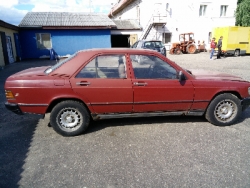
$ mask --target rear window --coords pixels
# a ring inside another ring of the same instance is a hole
[[[163,45],[161,41],[148,41],[144,43],[144,47],[149,48],[153,48],[158,47],[159,48],[163,47]]]

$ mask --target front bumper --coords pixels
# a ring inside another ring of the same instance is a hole
[[[12,103],[10,103],[6,102],[5,105],[6,108],[11,111],[19,115],[22,115],[23,113],[19,107],[18,104]]]
[[[242,107],[242,111],[243,111],[250,106],[250,98],[246,98],[242,100],[241,103]]]
[[[36,118],[42,118],[42,120],[45,116],[45,114],[37,114],[22,112],[22,111],[19,106],[19,105],[14,103],[10,103],[6,102],[5,105],[6,108],[11,111],[19,115],[24,115],[29,114],[29,116]]]

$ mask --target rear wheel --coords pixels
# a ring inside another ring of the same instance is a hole
[[[242,111],[240,101],[235,95],[227,93],[219,95],[218,96],[214,98],[214,99],[210,104],[207,109],[206,114],[205,116],[208,121],[215,125],[220,126],[226,126],[231,125],[236,122],[239,117],[240,116]]]
[[[58,133],[64,136],[76,136],[84,132],[87,128],[89,124],[90,118],[89,114],[85,107],[80,103],[76,101],[64,101],[60,103],[59,103],[52,109],[50,117],[50,123],[54,130]]]
[[[194,54],[196,51],[196,46],[193,44],[189,44],[186,49],[189,54]]]
[[[234,55],[234,56],[238,57],[240,54],[240,50],[239,49],[235,50]]]
[[[174,53],[177,55],[179,55],[183,54],[181,50],[182,49],[177,48],[179,49],[176,49]]]
[[[175,48],[171,48],[169,52],[169,54],[173,55],[175,50]]]

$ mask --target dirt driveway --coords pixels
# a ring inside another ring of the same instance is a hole
[[[219,127],[211,125],[202,117],[173,117],[143,118],[108,120],[96,122],[91,125],[86,134],[71,138],[65,138],[55,133],[52,128],[48,126],[48,115],[43,119],[32,116],[19,116],[7,111],[4,106],[5,99],[4,92],[4,82],[8,75],[28,67],[37,66],[45,66],[56,63],[52,61],[25,61],[13,64],[0,71],[0,115],[1,119],[0,126],[0,187],[84,187],[88,188],[97,187],[117,188],[126,187],[250,187],[250,109],[246,110],[237,124],[227,127]],[[241,76],[250,81],[250,56],[238,57],[228,57],[223,59],[210,61],[208,52],[199,54],[174,56],[168,55],[168,57],[187,69],[201,68],[209,70],[217,70]]]

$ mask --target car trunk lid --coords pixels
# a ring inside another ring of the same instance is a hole
[[[30,68],[16,73],[9,77],[15,78],[20,77],[27,77],[42,76],[46,76],[46,74],[44,72],[46,69],[50,67],[51,66],[42,66],[44,67],[40,67]]]

